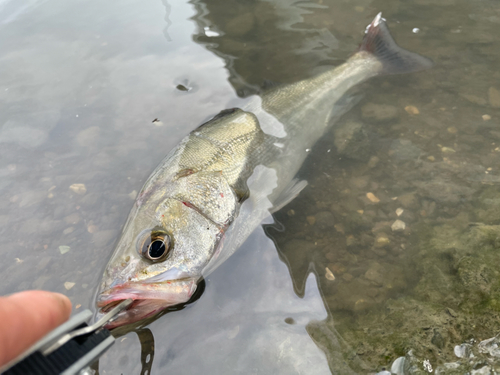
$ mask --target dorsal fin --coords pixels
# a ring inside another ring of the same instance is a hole
[[[241,111],[241,109],[234,107],[236,108],[233,108],[225,109],[221,111],[210,120],[216,120],[227,116],[236,113],[237,111]]]

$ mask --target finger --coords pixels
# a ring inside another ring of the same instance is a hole
[[[71,303],[67,297],[61,294],[43,291],[27,291],[14,294],[7,297],[0,297],[0,366],[11,360],[28,348],[38,340],[68,319],[71,312]]]

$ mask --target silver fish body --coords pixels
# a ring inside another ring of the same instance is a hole
[[[295,197],[306,184],[293,179],[307,155],[308,151],[332,124],[332,118],[339,117],[346,111],[338,105],[350,88],[378,74],[419,70],[430,66],[429,60],[400,48],[392,40],[380,13],[369,27],[360,50],[342,65],[312,78],[289,85],[274,88],[259,97],[255,97],[242,109],[225,110],[192,132],[173,149],[154,171],[141,190],[125,225],[120,239],[104,273],[98,296],[97,304],[103,313],[123,299],[134,298],[134,304],[111,325],[116,326],[143,319],[169,306],[188,301],[196,289],[197,283],[236,251],[254,229],[279,208]]]

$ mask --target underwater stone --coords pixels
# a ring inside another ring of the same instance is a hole
[[[500,108],[500,91],[493,87],[490,87],[488,91],[488,96],[490,105],[495,108]]]
[[[388,122],[394,120],[398,118],[398,110],[395,106],[383,104],[368,103],[361,108],[363,118],[375,122]]]
[[[417,208],[418,206],[418,200],[415,193],[408,193],[402,195],[398,197],[398,200],[404,208]]]
[[[94,244],[98,247],[103,247],[109,244],[117,236],[118,232],[119,231],[113,230],[103,230],[105,231],[100,231],[93,234],[92,237]]]
[[[236,36],[242,36],[246,34],[252,30],[255,24],[255,18],[252,12],[248,12],[237,16],[231,19],[226,25],[225,30],[228,35],[233,37]]]
[[[315,217],[316,220],[315,223],[317,229],[324,230],[331,228],[333,228],[335,224],[334,217],[332,213],[328,211],[323,211],[316,214]]]
[[[88,128],[81,131],[76,137],[76,141],[80,146],[85,147],[90,147],[95,146],[100,137],[100,133],[101,131],[99,127],[95,126],[92,126]]]
[[[361,123],[352,121],[348,121],[341,124],[334,130],[334,144],[339,154],[340,155],[351,159],[363,161],[368,161],[371,155],[371,143],[369,139],[368,134],[364,129]]]
[[[438,348],[441,349],[443,348],[445,343],[443,338],[439,331],[438,330],[434,330],[434,334],[430,342]]]
[[[400,162],[404,162],[412,160],[417,160],[423,152],[421,149],[414,145],[411,141],[403,139],[397,139],[392,142],[390,147],[389,154],[395,161]]]
[[[402,221],[400,220],[396,220],[391,226],[392,231],[402,231],[406,228],[406,224]]]
[[[423,196],[434,200],[441,203],[457,204],[463,199],[470,199],[473,194],[474,194],[475,190],[471,188],[453,183],[440,178],[437,178],[430,181],[420,182],[413,183],[419,188],[419,193]]]

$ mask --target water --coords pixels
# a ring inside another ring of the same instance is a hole
[[[125,332],[99,363],[101,374],[137,374],[150,365],[153,373],[361,373],[396,370],[396,358],[405,357],[407,373],[486,373],[499,366],[491,339],[499,332],[499,250],[500,198],[499,192],[500,100],[499,47],[500,11],[495,1],[466,2],[461,0],[400,2],[394,1],[266,1],[156,2],[122,1],[119,5],[93,1],[5,1],[0,2],[0,188],[1,294],[34,288],[58,291],[70,296],[75,312],[92,306],[96,286],[135,195],[158,162],[183,136],[212,115],[256,91],[265,82],[290,83],[313,75],[329,66],[341,64],[358,46],[365,27],[378,11],[382,11],[399,45],[434,59],[434,69],[411,75],[374,78],[358,89],[364,98],[314,147],[299,175],[310,183],[297,199],[276,215],[276,223],[257,230],[234,256],[209,277],[202,297],[180,310],[169,312],[148,325],[154,339],[154,353],[150,349],[151,337],[144,333],[145,365],[141,364],[141,346],[135,332]],[[457,356],[456,346],[467,348],[475,357]],[[404,222],[405,230],[391,230],[396,219]]]

